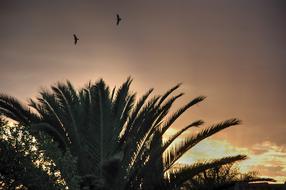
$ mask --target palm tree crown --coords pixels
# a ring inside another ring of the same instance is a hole
[[[82,178],[92,175],[97,187],[108,189],[176,189],[181,187],[187,180],[204,171],[218,165],[222,165],[245,159],[245,155],[239,155],[206,162],[189,165],[178,169],[174,167],[178,159],[194,146],[202,140],[222,130],[240,123],[239,119],[230,119],[204,129],[193,136],[187,137],[182,141],[176,144],[173,143],[180,135],[190,128],[199,126],[203,124],[202,120],[193,121],[163,142],[163,136],[179,117],[192,106],[204,100],[203,96],[196,97],[172,114],[168,114],[174,102],[184,94],[171,95],[179,88],[180,84],[175,86],[160,96],[149,97],[153,89],[148,90],[136,103],[136,95],[129,90],[132,81],[129,77],[118,89],[110,89],[102,79],[95,83],[90,83],[77,91],[68,80],[66,83],[59,83],[51,87],[51,91],[43,90],[35,101],[31,99],[28,106],[23,105],[14,98],[4,94],[0,95],[0,113],[22,124],[29,126],[35,133],[39,130],[44,131],[51,135],[63,150],[69,149],[73,155],[78,158],[78,169]]]

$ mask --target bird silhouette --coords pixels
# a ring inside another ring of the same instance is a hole
[[[117,20],[116,25],[118,26],[120,22],[122,19],[119,15],[118,13],[116,16]]]
[[[76,35],[77,34],[73,34],[74,40],[74,44],[76,45],[79,39]]]

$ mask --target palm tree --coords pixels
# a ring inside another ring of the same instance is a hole
[[[244,155],[223,158],[203,163],[197,163],[177,169],[175,165],[179,158],[202,140],[222,130],[241,123],[238,119],[230,119],[204,129],[200,132],[193,136],[187,137],[182,141],[176,144],[172,143],[188,129],[203,125],[203,120],[194,121],[180,130],[174,135],[163,141],[163,136],[179,117],[190,108],[205,99],[202,95],[193,99],[172,114],[168,114],[170,109],[176,100],[184,94],[171,95],[180,87],[180,83],[162,95],[149,98],[153,88],[148,91],[136,102],[136,94],[129,91],[132,80],[128,78],[118,89],[114,88],[111,90],[102,79],[93,84],[91,82],[83,88],[77,91],[68,80],[66,83],[59,83],[51,87],[51,91],[42,90],[36,101],[31,99],[27,107],[14,98],[4,94],[0,95],[0,113],[24,125],[30,126],[35,133],[39,130],[44,131],[51,135],[64,151],[68,149],[78,158],[78,170],[82,178],[92,182],[93,186],[106,189],[178,189],[189,179],[201,172],[213,167],[223,165],[245,159]]]

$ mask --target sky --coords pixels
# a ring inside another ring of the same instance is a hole
[[[235,117],[242,119],[242,125],[225,130],[204,141],[182,158],[181,162],[197,161],[203,158],[211,158],[242,153],[249,154],[249,159],[241,164],[241,168],[246,171],[253,169],[258,170],[262,176],[271,176],[285,182],[286,170],[286,87],[284,83],[286,76],[286,2],[282,0],[242,0],[238,1],[230,0],[182,0],[178,1],[164,0],[153,1],[149,0],[100,1],[96,0],[40,1],[0,0],[0,92],[15,96],[24,102],[31,97],[35,97],[41,88],[46,88],[58,81],[71,80],[78,88],[90,81],[96,81],[102,77],[110,86],[118,86],[130,76],[134,79],[132,89],[140,95],[150,88],[155,88],[155,94],[160,94],[180,82],[184,83],[179,91],[186,94],[176,105],[176,109],[197,95],[206,95],[207,99],[187,112],[175,125],[170,134],[196,119],[204,119],[206,126]],[[119,14],[123,19],[119,26],[116,26],[115,14]],[[73,33],[80,39],[77,45],[73,44]],[[192,135],[191,130],[185,135]]]

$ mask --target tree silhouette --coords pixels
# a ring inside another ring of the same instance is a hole
[[[236,183],[253,182],[257,182],[261,181],[266,182],[274,182],[276,181],[270,178],[264,178],[258,177],[258,176],[257,172],[255,172],[241,173],[238,168],[234,163],[229,163],[231,164],[222,165],[211,168],[200,173],[191,179],[188,180],[185,184],[185,189],[202,190],[226,190],[232,188]]]
[[[219,166],[245,159],[247,156],[241,155],[227,157],[202,163],[196,163],[179,168],[175,167],[177,161],[183,155],[202,140],[222,130],[241,123],[238,119],[230,119],[203,129],[198,133],[175,144],[173,142],[187,130],[194,127],[198,127],[204,124],[202,120],[194,121],[163,142],[163,136],[166,132],[183,113],[193,106],[203,101],[206,97],[200,96],[193,99],[173,113],[169,114],[170,109],[176,100],[184,94],[172,95],[180,87],[179,83],[164,94],[159,96],[149,97],[153,90],[152,88],[147,92],[136,102],[136,94],[129,91],[132,80],[128,78],[118,89],[110,89],[102,79],[95,83],[90,83],[77,91],[68,80],[66,83],[59,83],[51,87],[51,91],[43,90],[35,101],[31,99],[27,107],[13,97],[2,94],[0,98],[0,113],[28,127],[36,134],[40,131],[44,131],[52,136],[59,145],[63,151],[70,151],[78,159],[77,166],[79,173],[82,178],[81,188],[98,189],[178,189],[187,181],[198,174],[215,166]]]
[[[63,177],[65,177],[65,182],[70,187],[75,187],[78,183],[71,175],[76,174],[73,171],[75,168],[71,158],[67,153],[63,156],[61,152],[51,140],[50,138],[42,138],[41,143],[36,142],[34,138],[29,134],[28,129],[23,126],[8,125],[8,122],[0,118],[0,184],[0,189],[45,189],[50,190],[59,189],[63,189],[67,186],[63,183]],[[57,168],[48,158],[50,153],[58,158],[53,161],[57,163]],[[70,166],[68,167],[60,163],[63,161]],[[61,172],[61,176],[54,174],[60,170]]]

